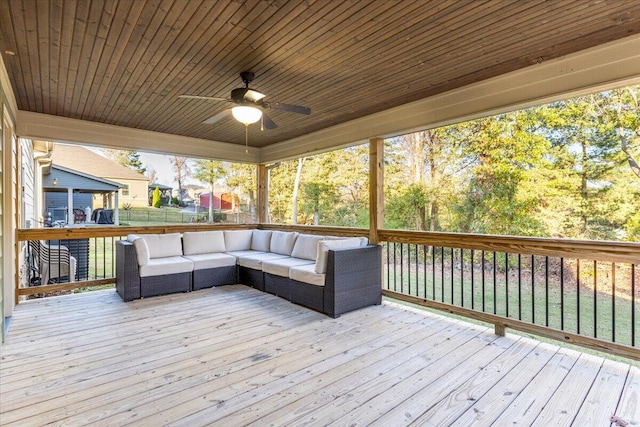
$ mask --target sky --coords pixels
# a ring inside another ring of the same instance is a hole
[[[171,185],[175,184],[171,167],[169,156],[149,153],[139,152],[141,162],[145,165],[151,165],[157,174],[157,182],[166,185]]]
[[[175,185],[171,164],[167,155],[148,153],[138,151],[142,163],[145,167],[149,165],[156,171],[157,181],[158,183],[170,186]],[[85,148],[92,150],[98,154],[103,155],[103,152],[101,148],[86,146]],[[201,184],[189,178],[188,178],[187,177],[186,184]]]

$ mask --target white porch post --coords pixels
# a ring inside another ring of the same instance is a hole
[[[116,191],[114,192],[115,196],[114,216],[113,220],[115,225],[119,225],[119,191]]]
[[[73,188],[68,188],[67,193],[68,198],[67,203],[67,223],[71,225],[74,224],[73,203]]]

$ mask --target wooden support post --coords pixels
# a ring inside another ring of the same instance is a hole
[[[497,324],[496,322],[495,327],[495,334],[501,337],[504,337],[506,334],[506,326],[502,324]]]
[[[383,185],[384,183],[383,164],[384,156],[384,140],[380,138],[371,138],[369,141],[369,209],[370,213],[369,218],[369,240],[371,244],[379,244],[378,230],[383,227],[384,217],[383,213],[384,203]]]
[[[267,181],[267,170],[266,165],[260,164],[257,168],[257,184],[258,214],[258,223],[262,224],[268,222],[268,204]]]

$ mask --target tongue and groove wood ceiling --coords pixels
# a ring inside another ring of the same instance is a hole
[[[250,69],[257,76],[251,86],[268,95],[266,100],[309,106],[313,113],[309,116],[271,110],[267,113],[278,124],[278,129],[261,131],[259,124],[250,126],[250,145],[263,147],[511,71],[640,32],[640,1],[631,0],[596,1],[578,0],[532,1],[518,0],[356,0],[242,1],[220,0],[0,0],[0,48],[20,110],[244,145],[244,127],[230,117],[210,126],[201,122],[231,105],[223,102],[178,99],[179,94],[227,97],[232,89],[243,86],[238,73]]]

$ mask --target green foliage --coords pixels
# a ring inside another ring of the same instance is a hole
[[[156,186],[153,191],[152,196],[152,206],[156,208],[160,208],[162,204],[161,199],[161,197],[159,187]]]
[[[140,160],[140,155],[137,151],[129,150],[121,150],[105,149],[104,152],[107,157],[121,165],[131,169],[144,175],[147,170]]]
[[[130,210],[134,207],[129,203],[125,203],[122,205],[122,209],[125,210]]]

